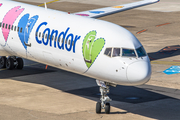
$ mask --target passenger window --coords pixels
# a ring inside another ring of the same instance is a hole
[[[4,28],[5,24],[4,22],[3,24],[3,28]]]
[[[10,30],[11,29],[11,25],[9,25],[8,29]]]
[[[0,29],[2,25],[2,24],[0,21]]]
[[[139,58],[140,57],[146,56],[146,53],[143,47],[141,47],[136,50]]]
[[[74,40],[72,43],[72,46],[74,46]]]
[[[16,25],[14,28],[14,31],[16,31]]]
[[[5,29],[7,29],[8,25],[7,23]]]
[[[136,57],[135,51],[132,49],[123,49],[122,52],[122,56],[127,57]]]
[[[68,40],[68,45],[70,45],[71,41],[72,40]]]
[[[60,42],[60,36],[58,39],[58,42]]]
[[[7,29],[8,25],[7,23],[6,25],[6,29]]]
[[[113,48],[106,48],[105,53],[104,54],[110,57],[111,57],[112,49]]]
[[[13,24],[11,27],[11,30],[13,30]]]
[[[39,37],[41,37],[41,32],[39,32]]]
[[[24,28],[21,28],[20,31],[22,34],[22,29]]]
[[[17,29],[17,32],[19,32],[19,26]]]
[[[113,57],[121,56],[120,55],[120,48],[114,48],[113,51]]]
[[[55,38],[55,41],[57,41],[57,35]]]

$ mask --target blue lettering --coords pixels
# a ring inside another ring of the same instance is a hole
[[[67,51],[71,51],[72,47],[73,38],[73,34],[69,34],[66,39],[67,40],[67,44],[65,44],[66,49]],[[69,49],[67,45],[69,44],[68,41],[71,36],[70,45]]]
[[[57,39],[58,31],[57,30],[53,30],[51,34],[50,41],[50,47],[52,47],[52,39],[54,39],[53,37],[54,33],[55,35],[54,38],[55,36],[54,45],[55,49],[56,47],[56,37]]]
[[[58,48],[63,50],[65,49],[70,52],[72,49],[73,47],[73,51],[75,54],[75,49],[77,41],[82,37],[77,35],[76,36],[71,33],[69,35],[68,33],[70,29],[70,27],[67,28],[66,31],[63,31],[59,34],[58,30],[54,30],[53,28],[52,32],[50,28],[47,28],[43,31],[42,40],[39,40],[38,35],[40,31],[40,28],[44,25],[45,27],[48,23],[46,22],[41,23],[37,28],[36,33],[36,39],[37,43],[42,44],[42,43],[47,46],[49,43],[50,48],[51,47],[53,46],[53,42],[52,42],[54,39],[54,48],[58,47]]]
[[[63,49],[64,51],[64,44],[66,35],[70,28],[67,28],[66,32],[61,32],[59,35],[58,39],[62,38],[60,37],[63,36],[62,42],[63,41],[61,45],[58,44],[59,49]]]
[[[78,40],[82,37],[81,36],[77,36],[77,34],[74,41],[73,50],[74,54],[75,52],[75,48],[77,40]]]
[[[48,28],[46,28],[43,33],[44,35],[43,39],[42,40],[44,45],[48,45],[49,38],[50,34],[50,29]],[[44,38],[47,37],[47,40],[46,43]],[[45,33],[48,32],[48,34]]]

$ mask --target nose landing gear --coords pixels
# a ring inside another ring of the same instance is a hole
[[[112,101],[107,94],[109,94],[110,90],[110,86],[116,87],[116,85],[111,83],[101,81],[97,80],[96,81],[98,85],[99,87],[100,85],[100,90],[101,96],[100,101],[102,102],[97,102],[96,107],[96,113],[99,114],[100,114],[102,109],[105,109],[105,113],[108,114],[110,113],[110,103],[108,102]]]

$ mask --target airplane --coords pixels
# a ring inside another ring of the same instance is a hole
[[[102,109],[105,109],[106,114],[110,113],[110,102],[111,100],[108,94],[110,90],[110,86],[116,87],[117,85],[134,86],[144,84],[150,80],[151,74],[151,64],[146,52],[139,40],[129,31],[122,27],[113,23],[97,19],[98,18],[108,15],[139,7],[159,2],[159,0],[146,0],[120,5],[92,10],[85,11],[74,13],[69,13],[46,8],[47,7],[45,3],[45,8],[8,0],[0,0],[0,56],[1,54],[0,63],[0,67],[9,70],[16,68],[22,70],[24,65],[23,58],[48,65],[61,69],[82,75],[96,79],[97,84],[100,88],[101,97],[99,102],[96,105],[96,113],[100,114]]]

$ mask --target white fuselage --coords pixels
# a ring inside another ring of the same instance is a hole
[[[150,79],[151,73],[151,67],[149,59],[147,55],[139,56],[137,49],[143,46],[141,44],[138,40],[134,35],[127,30],[115,24],[100,20],[69,14],[62,12],[58,11],[34,6],[16,2],[8,1],[2,1],[0,0],[0,4],[3,4],[0,7],[0,21],[1,25],[0,30],[0,56],[17,56],[49,65],[58,68],[76,73],[96,79],[113,83],[121,85],[137,85],[146,83]],[[123,51],[134,50],[135,56],[124,55]],[[114,57],[113,56],[116,47],[120,50],[120,54]],[[111,51],[110,55],[104,54],[108,47]]]

